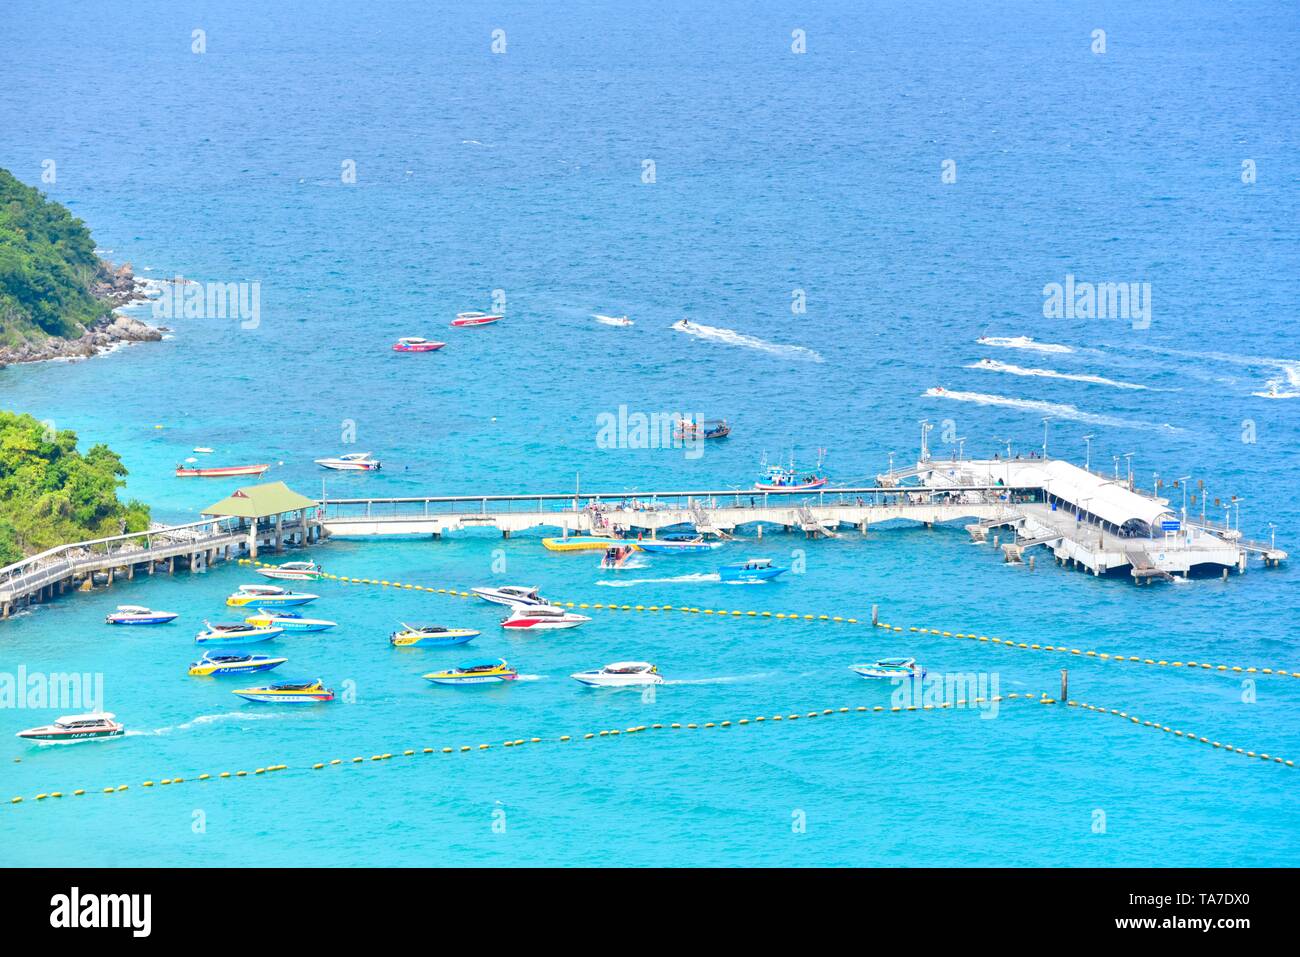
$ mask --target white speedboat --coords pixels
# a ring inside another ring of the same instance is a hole
[[[144,606],[122,605],[106,616],[106,623],[121,625],[136,625],[169,623],[178,617],[177,613],[152,610]]]
[[[368,452],[350,453],[335,457],[313,460],[316,464],[328,469],[337,470],[372,471],[379,470],[382,466],[381,462],[373,457],[372,453]]]
[[[588,617],[557,607],[544,605],[513,608],[510,616],[502,621],[502,626],[506,628],[526,630],[547,630],[572,628],[592,620]]]
[[[291,561],[275,566],[256,568],[257,573],[267,578],[298,581],[319,579],[322,569],[316,563],[309,561]]]
[[[58,743],[79,741],[124,735],[124,726],[114,720],[115,714],[104,712],[86,714],[60,717],[51,724],[24,730],[17,733],[15,737],[45,743]]]
[[[572,678],[587,686],[596,687],[627,687],[664,684],[664,678],[658,674],[656,665],[645,662],[616,662],[599,669],[571,674]]]
[[[879,659],[874,664],[854,664],[849,667],[860,676],[866,678],[901,679],[921,679],[925,677],[926,672],[924,668],[917,664],[914,658],[895,657]]]
[[[482,587],[472,589],[473,593],[486,601],[511,607],[529,607],[550,605],[548,601],[539,595],[539,588],[535,586],[530,588],[521,586],[502,586],[498,588]]]
[[[626,315],[617,317],[600,314],[592,314],[595,319],[599,322],[606,325],[624,327],[633,325],[634,321],[629,319]]]

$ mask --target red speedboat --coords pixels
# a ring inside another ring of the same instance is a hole
[[[253,475],[259,476],[269,469],[270,464],[258,464],[253,465],[207,468],[187,468],[183,466],[178,466],[175,471],[176,477],[224,477]]]
[[[480,312],[462,312],[449,324],[453,327],[461,328],[486,325],[496,323],[505,317],[501,315],[491,315]]]
[[[446,346],[445,342],[432,341],[418,337],[402,337],[391,348],[396,352],[430,352],[438,350]]]

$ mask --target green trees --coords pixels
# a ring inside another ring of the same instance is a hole
[[[138,501],[120,502],[117,495],[127,473],[119,456],[105,445],[95,445],[82,455],[76,449],[77,437],[71,430],[53,431],[32,416],[0,410],[0,567],[24,556],[67,542],[145,530],[149,523],[148,507]]]
[[[11,345],[47,335],[77,337],[84,331],[85,326],[107,312],[107,307],[93,296],[90,289],[102,266],[94,253],[94,243],[84,223],[59,204],[45,199],[39,191],[20,182],[7,171],[0,168],[0,345]]]

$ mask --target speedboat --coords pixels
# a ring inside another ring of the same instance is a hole
[[[175,477],[210,477],[259,476],[270,468],[270,464],[256,464],[252,465],[206,468],[186,468],[182,466],[178,466],[175,471]]]
[[[543,605],[515,608],[509,617],[502,621],[502,627],[527,630],[563,629],[572,628],[591,620],[589,617],[574,613],[558,607]]]
[[[35,727],[18,732],[15,737],[40,742],[73,742],[101,738],[120,736],[124,734],[124,726],[114,720],[115,714],[104,712],[59,717],[50,725]]]
[[[232,693],[252,702],[314,703],[334,700],[334,690],[326,688],[320,678],[313,681],[291,681],[276,683],[261,687],[234,690]]]
[[[320,577],[322,570],[317,564],[311,561],[294,561],[283,563],[277,566],[257,568],[257,573],[267,578],[287,580],[314,580]]]
[[[638,549],[635,544],[627,544],[607,548],[600,564],[601,569],[616,569],[624,567],[632,558]]]
[[[314,460],[315,464],[331,470],[375,471],[381,469],[382,463],[369,452],[350,453],[335,457],[330,457]]]
[[[426,646],[449,646],[463,644],[478,636],[481,632],[471,629],[460,629],[437,626],[412,626],[402,622],[402,630],[394,632],[390,635],[390,644],[399,647]]]
[[[703,552],[710,551],[720,547],[722,543],[706,541],[702,536],[670,536],[654,539],[643,539],[638,542],[638,547],[647,553],[668,554]]]
[[[701,420],[681,419],[678,424],[675,435],[678,440],[686,441],[719,439],[724,438],[730,434],[731,428],[725,419],[715,420]]]
[[[255,584],[240,585],[238,590],[226,599],[227,606],[240,606],[255,605],[261,607],[271,605],[280,607],[301,605],[316,600],[319,596],[310,593],[289,591],[278,586]]]
[[[816,472],[805,474],[798,474],[792,464],[788,467],[777,465],[769,467],[764,475],[754,485],[756,491],[789,491],[808,490],[820,488],[827,484],[829,478]]]
[[[926,673],[925,669],[917,664],[914,658],[906,657],[881,658],[873,664],[856,664],[849,666],[855,673],[864,678],[907,679],[923,679]]]
[[[787,568],[773,565],[771,559],[762,558],[748,560],[742,563],[724,565],[719,568],[719,577],[722,582],[758,582],[773,579],[786,572]]]
[[[425,674],[423,678],[437,684],[452,685],[464,685],[485,684],[511,681],[517,679],[517,671],[509,667],[505,660],[481,663],[462,668],[455,668],[444,671]]]
[[[433,341],[418,337],[401,337],[393,344],[392,351],[402,353],[419,353],[436,351],[444,347],[447,343],[438,341]]]
[[[627,315],[618,317],[599,314],[591,314],[597,321],[607,325],[624,327],[633,325],[634,321],[629,319]]]
[[[503,586],[499,588],[483,587],[470,589],[474,594],[488,602],[514,607],[529,607],[550,605],[548,601],[540,596],[538,586],[528,588],[521,586]]]
[[[205,652],[200,660],[191,664],[187,674],[191,676],[220,676],[250,674],[273,669],[285,663],[287,658],[256,654],[219,653]]]
[[[260,642],[271,639],[283,633],[283,629],[279,627],[262,627],[252,626],[245,623],[211,623],[205,621],[206,630],[196,634],[195,642],[201,644],[244,644]]]
[[[495,323],[503,319],[504,315],[493,315],[473,311],[458,313],[455,319],[449,324],[453,327],[458,328],[481,326]]]
[[[117,607],[116,611],[107,615],[105,620],[107,624],[134,625],[160,624],[173,621],[178,617],[177,613],[173,613],[165,611],[155,611],[143,606],[123,605]]]
[[[564,552],[605,550],[610,547],[612,541],[617,541],[611,536],[571,536],[566,538],[551,537],[542,539],[543,546],[550,551]]]
[[[336,626],[337,622],[321,619],[306,618],[296,613],[270,611],[259,608],[257,613],[244,619],[247,624],[257,627],[277,627],[288,632],[315,632],[328,630]]]
[[[627,687],[664,684],[664,678],[658,674],[656,665],[644,662],[620,662],[607,665],[600,669],[571,674],[572,678],[587,686],[596,687]]]
[[[214,448],[209,447],[198,446],[200,447],[195,447],[192,451],[199,454],[209,454],[214,452]]]

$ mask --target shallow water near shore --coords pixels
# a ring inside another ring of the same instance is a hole
[[[1190,474],[1218,498],[1240,494],[1242,531],[1298,549],[1296,403],[1254,395],[1295,376],[1296,183],[1286,158],[1296,138],[1295,24],[1280,14],[1229,22],[1216,4],[1068,12],[1013,5],[993,12],[952,4],[866,11],[845,3],[800,16],[810,53],[788,54],[791,17],[728,5],[690,12],[694,28],[595,6],[508,13],[509,53],[490,55],[490,24],[467,12],[398,5],[368,12],[327,2],[309,17],[238,3],[204,13],[208,53],[188,53],[193,16],[150,1],[111,14],[71,5],[0,39],[0,164],[37,185],[42,158],[59,159],[59,181],[46,191],[87,221],[99,245],[146,276],[261,283],[260,322],[169,319],[175,335],[91,360],[0,369],[0,402],[120,450],[130,471],[127,493],[151,503],[159,520],[188,521],[240,483],[174,479],[174,465],[206,445],[213,464],[272,463],[268,477],[319,495],[317,457],[368,448],[385,460],[383,473],[324,477],[330,496],[748,488],[763,457],[826,450],[835,482],[859,483],[915,455],[919,419],[933,420],[936,455],[1042,444],[1041,402],[1051,403],[1050,451],[1081,461],[1090,432],[1094,468],[1132,451],[1140,485]],[[133,733],[114,742],[32,749],[10,735],[63,712],[0,708],[0,802],[2,864],[675,865],[1295,865],[1300,847],[1295,771],[1086,710],[1007,701],[997,711],[837,712],[891,704],[891,686],[854,677],[850,663],[909,653],[935,673],[985,673],[1004,695],[1054,694],[1068,665],[1072,698],[1244,748],[1300,760],[1299,680],[1126,663],[833,622],[597,609],[583,628],[537,637],[505,634],[497,608],[459,597],[321,581],[306,612],[340,626],[255,647],[291,659],[273,677],[320,677],[351,700],[301,708],[246,704],[229,692],[254,680],[188,678],[201,621],[235,619],[222,602],[252,571],[228,564],[63,598],[0,624],[0,672],[103,674],[106,702]],[[1300,607],[1295,566],[1144,588],[1059,568],[1039,549],[1036,570],[1005,565],[958,528],[878,528],[821,542],[769,532],[704,556],[646,556],[643,568],[601,571],[596,554],[549,554],[535,536],[332,542],[306,553],[336,574],[453,588],[517,582],[563,600],[855,617],[929,628],[1165,660],[1300,670],[1290,629]],[[622,406],[728,418],[732,436],[703,450],[598,448],[598,417]],[[1069,274],[1154,285],[1152,326],[1043,319],[1042,287]],[[581,688],[568,674],[626,658],[654,661],[669,681],[652,696]],[[530,680],[477,689],[432,687],[422,672],[502,656]],[[391,649],[386,637],[402,621],[480,627],[482,636],[455,649]],[[741,589],[710,580],[720,563],[752,556],[807,563],[804,573]],[[179,622],[154,628],[107,628],[102,616],[127,601],[180,612]],[[488,308],[492,289],[506,290],[506,322],[478,331],[446,328],[455,311]],[[388,348],[402,334],[447,340],[439,354],[400,356]],[[1113,41],[1106,58],[1088,54],[1088,32],[1103,23]],[[68,57],[96,81],[93,99],[76,73],[45,68]],[[690,335],[669,328],[684,315],[723,334]],[[665,728],[585,740],[583,734],[658,723]],[[338,182],[343,159],[358,161],[357,185]],[[1252,187],[1238,177],[1245,156],[1262,171]],[[635,326],[608,327],[591,314],[629,315]],[[792,289],[807,291],[808,313],[790,313]],[[957,183],[938,180],[946,157],[958,160]],[[657,182],[640,182],[643,159],[655,158]],[[968,368],[983,357],[1018,371]],[[937,385],[967,398],[925,397]]]

